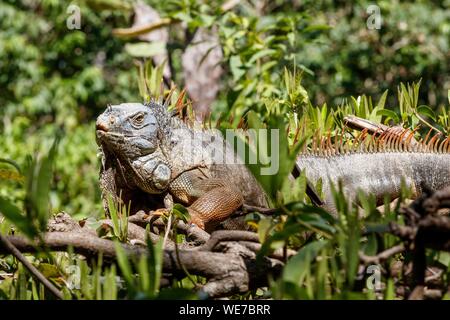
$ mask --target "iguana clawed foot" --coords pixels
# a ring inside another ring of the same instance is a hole
[[[166,216],[170,215],[170,210],[165,208],[162,208],[158,209],[152,212],[152,216],[156,218],[157,217]]]

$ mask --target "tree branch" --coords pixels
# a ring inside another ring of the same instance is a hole
[[[26,259],[18,249],[7,238],[0,234],[0,248],[2,248],[11,254],[18,259],[31,274],[35,279],[41,283],[57,298],[61,300],[64,299],[63,295],[44,275]]]
[[[158,29],[171,25],[171,24],[179,22],[178,20],[174,20],[169,18],[162,18],[161,20],[151,23],[145,25],[128,28],[117,28],[112,31],[113,35],[123,37],[134,37],[145,34]]]
[[[390,248],[380,253],[375,256],[368,256],[363,253],[364,252],[359,252],[359,256],[361,261],[366,265],[373,264],[379,264],[384,261],[393,256],[406,250],[403,244],[398,245]]]
[[[219,297],[237,293],[244,293],[263,284],[267,285],[267,277],[269,273],[274,277],[279,276],[283,263],[274,259],[266,258],[260,265],[256,265],[255,254],[237,243],[233,244],[235,251],[224,253],[195,250],[179,249],[179,263],[174,249],[164,249],[163,258],[163,269],[167,272],[179,273],[182,269],[181,264],[192,274],[200,275],[208,279],[207,283],[200,289],[211,297]],[[46,247],[53,251],[66,251],[68,247],[73,247],[74,252],[88,257],[92,257],[102,253],[104,258],[115,259],[116,255],[113,241],[99,238],[95,236],[80,232],[52,232],[46,234],[44,238]],[[38,243],[33,243],[23,238],[15,236],[11,236],[7,239],[23,252],[36,252]],[[147,254],[147,248],[137,247],[122,243],[125,252],[131,258]],[[4,247],[0,247],[0,253],[7,253]]]

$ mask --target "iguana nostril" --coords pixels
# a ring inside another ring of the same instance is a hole
[[[106,115],[102,114],[97,118],[96,125],[96,130],[98,130],[108,132],[115,123],[116,119],[114,116],[110,115]]]
[[[96,123],[96,130],[105,131],[105,132],[109,130],[109,128],[107,124],[99,119],[98,119]]]

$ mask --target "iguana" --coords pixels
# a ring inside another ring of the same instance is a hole
[[[107,107],[106,111],[98,117],[96,124],[97,140],[102,150],[103,160],[100,178],[101,187],[105,198],[109,194],[119,197],[126,203],[130,202],[133,207],[130,212],[135,212],[140,209],[149,209],[162,201],[169,207],[172,200],[186,205],[193,223],[206,230],[211,230],[227,218],[244,203],[261,207],[268,207],[268,201],[261,187],[242,161],[235,155],[234,150],[222,138],[219,132],[190,127],[178,117],[170,114],[165,106],[152,102],[146,105],[138,103],[126,103]]]
[[[189,125],[167,110],[166,106],[153,102],[147,104],[135,103],[126,103],[110,106],[98,118],[96,124],[97,140],[102,152],[102,165],[100,180],[104,200],[110,194],[132,204],[131,213],[141,209],[150,210],[156,205],[170,206],[172,201],[182,203],[187,207],[193,223],[209,231],[225,220],[244,204],[268,208],[268,200],[262,188],[244,163],[237,157],[233,149],[218,132]],[[380,201],[386,193],[393,199],[398,197],[403,179],[413,189],[416,196],[422,193],[424,185],[435,190],[450,185],[450,152],[449,139],[439,142],[437,136],[414,145],[410,143],[413,132],[393,133],[388,131],[376,139],[363,139],[351,149],[339,144],[332,146],[330,141],[325,141],[320,148],[299,155],[296,164],[296,171],[306,171],[306,175],[313,184],[322,178],[324,201],[323,207],[334,211],[330,182],[342,181],[346,193],[355,201],[358,189],[375,195]]]

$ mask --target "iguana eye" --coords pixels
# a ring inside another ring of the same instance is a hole
[[[137,126],[139,126],[137,127],[142,126],[142,125],[144,121],[144,114],[140,113],[141,114],[138,114],[132,118],[132,121],[133,125]]]

